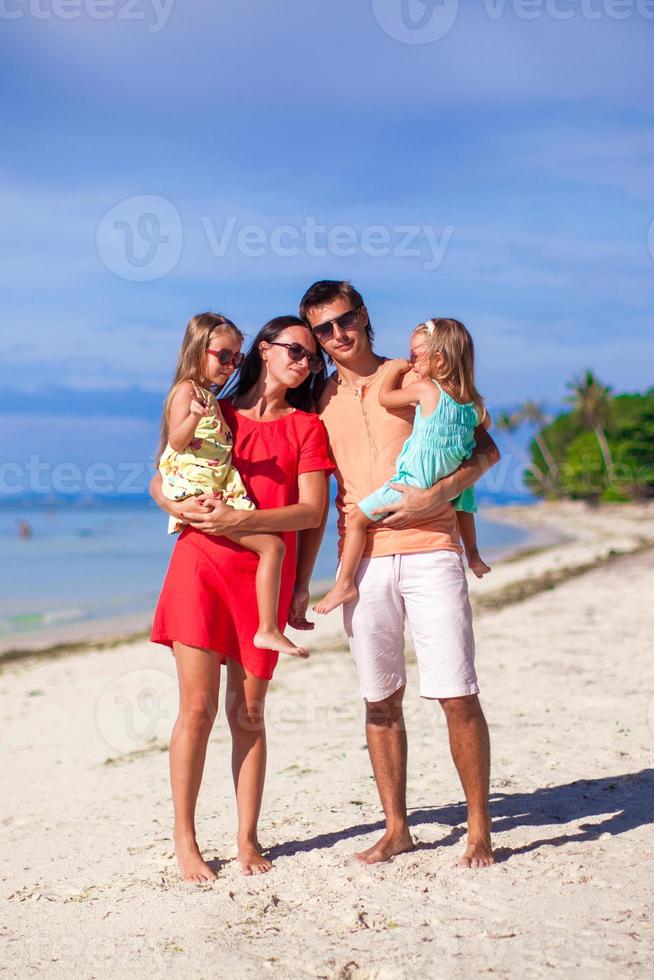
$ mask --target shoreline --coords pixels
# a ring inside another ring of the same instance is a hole
[[[468,574],[471,600],[476,614],[499,609],[599,567],[616,556],[634,554],[654,546],[654,504],[611,504],[589,507],[581,502],[541,502],[483,507],[483,516],[492,523],[501,523],[530,532],[528,541],[493,559],[493,573],[481,581]],[[137,614],[51,628],[47,631],[0,639],[0,671],[10,664],[56,658],[88,650],[113,648],[148,640],[150,626],[149,617]],[[341,619],[338,611],[318,620],[312,636],[318,643],[318,649],[341,631]],[[312,581],[311,600],[321,598],[331,586],[330,580]]]

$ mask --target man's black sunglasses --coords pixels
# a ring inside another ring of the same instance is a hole
[[[333,319],[312,327],[312,331],[320,342],[328,341],[333,336],[335,324],[340,329],[346,331],[352,329],[356,325],[361,306],[355,309],[347,311],[338,317]]]

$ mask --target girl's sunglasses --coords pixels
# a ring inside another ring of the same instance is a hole
[[[341,329],[346,331],[352,329],[356,324],[361,307],[354,310],[347,311],[333,320],[327,321],[312,328],[314,334],[320,342],[326,341],[332,339],[335,324]]]
[[[244,358],[244,354],[240,352],[235,353],[227,349],[222,349],[218,350],[207,348],[207,352],[218,358],[219,362],[223,366],[233,365],[234,369],[238,369],[243,362]]]
[[[269,342],[271,346],[278,346],[286,348],[290,360],[296,363],[301,363],[306,357],[310,373],[315,375],[319,373],[323,367],[322,359],[317,355],[312,353],[298,343]]]

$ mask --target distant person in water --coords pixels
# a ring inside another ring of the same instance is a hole
[[[19,520],[18,529],[19,537],[23,540],[28,540],[32,538],[33,534],[33,530],[30,523],[26,520]]]
[[[324,614],[357,597],[355,578],[366,546],[368,527],[388,514],[387,506],[402,500],[402,494],[395,485],[411,486],[427,489],[457,470],[463,461],[470,458],[475,447],[474,431],[480,425],[490,428],[490,418],[475,385],[473,339],[463,324],[454,319],[432,319],[418,325],[412,333],[410,359],[391,361],[380,383],[378,396],[381,407],[392,410],[415,406],[416,413],[413,430],[397,459],[395,474],[380,488],[358,503],[348,515],[338,579],[334,587],[314,608],[318,613]],[[477,510],[474,487],[467,487],[452,503],[457,513],[457,522],[469,567],[480,579],[491,570],[478,553],[474,515]],[[403,387],[397,387],[398,381],[411,370],[418,379]]]

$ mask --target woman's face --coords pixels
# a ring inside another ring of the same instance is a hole
[[[286,388],[296,388],[304,382],[310,373],[307,356],[303,357],[300,361],[293,360],[286,345],[295,345],[312,354],[317,354],[317,343],[308,327],[298,326],[287,327],[270,342],[261,341],[261,355],[269,377]]]
[[[212,353],[205,353],[205,360],[204,375],[209,384],[214,385],[224,386],[235,370],[233,359],[226,364],[222,364],[222,360],[229,352],[232,356],[241,352],[241,340],[229,330],[217,330],[212,333],[207,348],[218,353],[225,352],[222,358]]]

